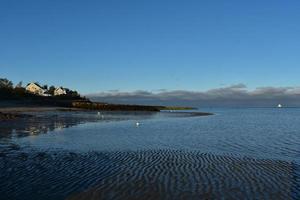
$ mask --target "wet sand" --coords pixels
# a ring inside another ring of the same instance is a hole
[[[228,156],[221,156],[197,152],[165,150],[118,152],[93,152],[82,154],[71,152],[42,152],[21,150],[15,147],[9,151],[1,154],[0,159],[1,172],[0,179],[0,187],[1,199],[63,199],[76,200],[111,199],[217,199],[221,196],[225,199],[243,199],[247,197],[251,199],[295,199],[299,193],[299,189],[295,182],[295,168],[299,167],[290,162],[271,160],[263,160],[248,158],[240,158]]]

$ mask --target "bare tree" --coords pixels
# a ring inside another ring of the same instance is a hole
[[[0,78],[0,88],[5,88],[12,89],[13,88],[13,84],[12,81],[7,80],[9,79],[4,78]]]
[[[21,81],[14,87],[17,88],[22,88],[23,82]]]

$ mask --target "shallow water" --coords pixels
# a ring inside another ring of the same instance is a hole
[[[203,109],[216,114],[211,116],[193,116],[183,113],[119,113],[105,112],[98,114],[94,112],[78,113],[49,113],[30,120],[16,123],[0,124],[0,191],[2,199],[159,199],[218,199],[222,197],[226,199],[299,199],[300,190],[300,109],[255,109]],[[136,127],[136,121],[141,124]]]

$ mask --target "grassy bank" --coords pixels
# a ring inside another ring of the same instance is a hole
[[[196,108],[188,107],[182,107],[170,106],[172,107],[166,106],[153,106],[137,105],[133,105],[115,104],[101,103],[97,102],[83,101],[75,101],[72,103],[72,107],[77,108],[87,109],[94,110],[107,110],[112,111],[116,110],[121,111],[119,110],[130,111],[153,111],[157,112],[163,110],[192,110]]]
[[[98,110],[117,111],[153,111],[157,112],[161,110],[157,107],[155,106],[151,106],[133,105],[113,104],[103,103],[92,102],[80,101],[76,101],[72,103],[72,107],[77,108],[93,110]]]

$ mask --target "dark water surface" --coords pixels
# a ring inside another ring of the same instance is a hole
[[[187,113],[149,113],[145,112],[129,113],[122,112],[118,113],[106,112],[98,114],[94,112],[79,113],[73,112],[62,112],[42,114],[35,118],[0,124],[0,199],[300,199],[300,109],[251,109],[210,109],[204,110],[216,114],[211,116],[197,116]],[[141,124],[136,127],[136,121]]]

